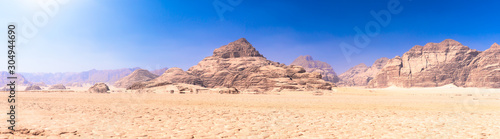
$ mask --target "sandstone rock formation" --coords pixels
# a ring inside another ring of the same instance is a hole
[[[97,83],[95,84],[88,89],[89,92],[92,93],[109,93],[108,91],[110,90],[108,86],[104,83]]]
[[[293,65],[289,66],[268,60],[264,57],[245,39],[243,38],[216,49],[215,49],[212,56],[207,57],[191,68],[187,72],[177,68],[173,68],[169,69],[159,77],[147,82],[136,83],[127,88],[137,90],[151,88],[159,88],[163,86],[172,86],[176,84],[190,84],[208,88],[217,88],[224,93],[239,93],[240,91],[255,92],[277,91],[286,90],[310,90],[321,89],[330,90],[334,84],[323,80],[320,73],[307,73],[305,69],[300,66]]]
[[[366,66],[364,63],[362,63],[349,69],[349,70],[339,75],[341,81],[337,83],[339,84],[337,85],[344,86],[367,86],[368,84],[379,71],[386,65],[389,60],[388,58],[382,57],[384,58],[377,59],[373,64],[371,67]]]
[[[165,85],[169,85],[175,83],[182,83],[189,84],[198,85],[202,86],[203,84],[200,78],[190,74],[187,72],[179,68],[175,67],[169,69],[164,73],[160,76],[149,81],[138,82],[127,87],[127,89],[133,89],[148,88],[160,86]]]
[[[306,73],[305,69],[299,66],[289,66],[268,60],[264,57],[245,39],[243,38],[230,43],[215,50],[213,55],[205,58],[196,65],[192,67],[187,72],[200,78],[204,86],[210,88],[216,88],[225,87],[227,88],[234,87],[239,90],[255,92],[263,92],[283,88],[293,88],[297,90],[314,89],[330,89],[334,85],[321,79],[321,75],[318,73]]]
[[[39,86],[35,85],[30,86],[26,87],[25,91],[38,90],[42,90]]]
[[[385,67],[369,82],[369,87],[387,87],[391,86],[406,87],[435,87],[449,84],[453,84],[460,87],[499,87],[498,60],[498,53],[496,49],[499,45],[494,45],[486,51],[482,52],[469,48],[454,40],[448,39],[438,43],[429,43],[424,46],[415,46],[407,52],[401,57],[397,56],[389,61]]]
[[[66,87],[62,84],[58,84],[54,85],[52,85],[52,86],[48,88],[52,90],[61,89],[66,89]]]
[[[480,53],[477,57],[472,60],[468,67],[471,70],[469,76],[466,81],[465,86],[470,87],[481,87],[496,88],[500,88],[500,46],[496,43],[494,43],[490,48],[485,51]]]
[[[126,88],[130,86],[135,83],[140,82],[150,81],[151,80],[158,77],[159,76],[152,73],[151,73],[147,70],[142,69],[138,69],[136,70],[127,76],[115,82],[114,86],[117,87],[122,88]]]
[[[156,82],[159,83],[163,82],[180,83],[190,84],[197,85],[201,85],[203,84],[201,80],[197,77],[179,68],[175,67],[167,70],[162,75],[157,78],[153,79],[152,82]]]
[[[307,71],[305,72],[317,72],[321,74],[323,80],[335,83],[339,81],[339,78],[332,68],[328,63],[320,61],[314,60],[313,59],[310,55],[306,55],[304,56],[300,56],[293,61],[290,65],[294,65],[301,66]]]

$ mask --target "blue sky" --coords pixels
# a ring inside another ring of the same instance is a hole
[[[329,1],[325,0],[311,1],[286,0],[260,1],[243,0],[239,3],[231,5],[228,0],[201,0],[197,1],[175,0],[156,1],[124,0],[87,0],[85,1],[70,1],[58,3],[58,9],[52,16],[48,15],[46,24],[37,26],[38,33],[29,39],[18,48],[19,72],[76,72],[94,69],[110,69],[139,67],[149,69],[158,69],[164,67],[179,67],[186,70],[206,57],[212,55],[214,49],[243,37],[247,39],[262,54],[270,60],[288,64],[301,55],[311,55],[314,59],[329,63],[334,69],[339,74],[360,63],[370,65],[380,57],[392,58],[397,55],[401,55],[415,45],[424,45],[429,42],[440,42],[445,39],[454,39],[471,48],[483,51],[490,47],[495,42],[500,42],[500,13],[497,8],[500,2],[496,1],[451,1],[399,0],[401,13],[391,14],[391,19],[387,26],[381,27],[378,35],[374,35],[366,47],[359,49],[359,53],[349,56],[349,62],[338,44],[344,42],[352,45],[356,34],[353,28],[358,27],[363,30],[368,23],[377,20],[369,13],[388,9],[389,0],[373,0],[365,1],[353,0]],[[32,21],[34,16],[43,13],[48,14],[35,0],[1,1],[1,22],[5,23],[13,21],[24,26],[23,18]],[[213,4],[215,2],[227,4],[226,8],[233,8],[219,15]],[[2,62],[0,66],[6,68],[6,62]],[[0,53],[1,57],[6,58],[6,53]]]

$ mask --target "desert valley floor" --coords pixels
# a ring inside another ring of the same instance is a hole
[[[1,122],[0,137],[5,138],[19,137],[38,138],[54,137],[73,138],[203,138],[239,138],[244,137],[257,138],[420,138],[500,138],[500,91],[496,89],[458,88],[420,88],[404,89],[398,88],[376,89],[336,88],[332,90],[319,95],[309,92],[283,92],[268,94],[139,94],[126,92],[106,94],[92,94],[81,92],[18,92],[17,97],[17,132],[11,132],[6,128],[7,122]],[[8,112],[6,101],[0,101],[1,111]],[[7,116],[3,115],[1,121],[6,121]],[[1,95],[8,95],[5,91]]]

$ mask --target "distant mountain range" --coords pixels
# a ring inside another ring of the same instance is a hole
[[[93,84],[99,82],[103,82],[109,84],[113,84],[120,79],[130,74],[134,71],[141,68],[136,67],[134,68],[128,68],[109,70],[97,70],[95,69],[87,71],[81,72],[70,72],[48,73],[18,73],[23,76],[23,78],[27,82],[24,84],[39,83],[43,83],[48,85],[59,84],[69,84],[74,83],[89,84]],[[159,69],[152,72],[159,74],[164,72],[168,68]],[[4,72],[2,72],[2,79],[3,77]]]
[[[488,49],[484,51],[478,51],[463,45],[455,40],[447,39],[439,43],[429,43],[424,46],[416,45],[401,56],[397,56],[391,59],[381,58],[377,60],[369,67],[362,63],[337,76],[332,67],[325,62],[313,60],[312,56],[307,55],[298,57],[289,66],[268,60],[262,56],[246,39],[243,38],[214,50],[214,55],[206,58],[186,71],[177,68],[170,70],[166,68],[150,71],[142,71],[137,68],[127,68],[111,70],[92,70],[74,73],[67,72],[63,73],[20,73],[18,84],[24,85],[37,84],[70,84],[74,83],[85,84],[90,84],[101,82],[112,84],[121,79],[119,86],[125,87],[137,82],[149,82],[142,85],[147,86],[153,86],[164,82],[193,84],[208,87],[237,87],[252,90],[268,91],[280,86],[280,89],[289,88],[299,89],[312,88],[326,88],[332,83],[341,86],[360,86],[376,88],[381,88],[393,86],[402,87],[436,87],[451,84],[461,87],[473,87],[500,88],[500,46],[496,42]],[[1,72],[1,84],[6,85],[8,72]],[[137,70],[136,74],[128,75]],[[331,83],[322,83],[326,81]]]

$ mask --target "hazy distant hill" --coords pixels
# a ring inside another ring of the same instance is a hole
[[[164,72],[168,70],[169,69],[165,67],[165,68],[155,70],[151,71],[150,72],[154,74],[159,76],[163,74]]]
[[[321,74],[323,80],[335,83],[339,81],[339,78],[333,69],[328,63],[316,60],[312,60],[314,59],[309,55],[304,55],[306,56],[300,56],[293,61],[290,65],[296,65],[301,66],[308,72],[317,72]]]
[[[111,70],[95,70],[95,69],[87,71],[81,72],[74,72],[52,73],[21,73],[24,77],[32,82],[43,82],[47,84],[56,84],[79,83],[89,83],[104,82],[110,84],[112,84],[118,80],[128,75],[139,68],[137,67],[135,68],[127,68]]]
[[[6,86],[9,82],[10,81],[6,78],[10,75],[8,72],[4,71],[0,71],[0,79],[1,77],[0,83],[0,87],[2,86]],[[26,79],[23,75],[18,74],[17,77],[18,81],[17,79],[16,85],[28,85],[32,83],[27,80]]]

